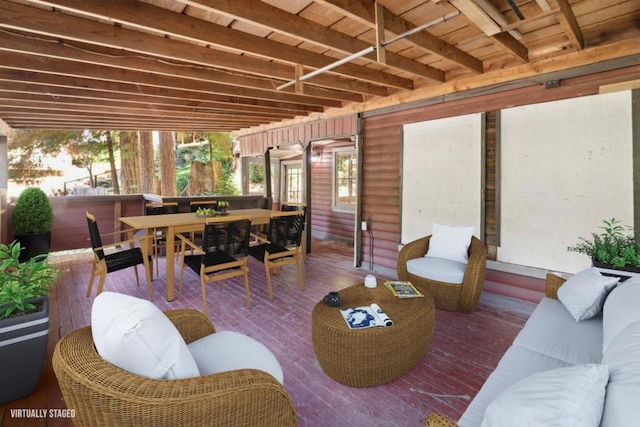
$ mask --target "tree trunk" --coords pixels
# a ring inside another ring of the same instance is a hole
[[[106,131],[106,138],[108,154],[108,157],[110,165],[111,176],[113,192],[115,194],[120,194],[120,189],[117,171],[115,160],[114,151],[114,144],[112,135],[112,131]]]
[[[175,151],[173,133],[162,131],[160,135],[159,147],[160,161],[161,191],[161,195],[166,196],[177,196],[175,166]]]
[[[137,132],[130,132],[120,131],[121,163],[121,172],[123,192],[125,194],[141,193],[141,188],[140,184],[141,180],[139,153],[139,145],[137,136]]]
[[[140,155],[141,171],[142,175],[141,180],[141,192],[146,193],[154,193],[155,189],[155,162],[152,135],[152,131],[139,131],[140,147]]]
[[[187,188],[187,195],[191,196],[195,196],[207,194],[214,194],[214,183],[211,177],[213,176],[211,164],[196,161],[192,161],[191,165],[189,182]]]

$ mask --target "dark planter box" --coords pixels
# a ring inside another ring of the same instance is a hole
[[[13,237],[19,242],[22,249],[20,255],[19,260],[21,263],[26,262],[30,259],[38,255],[47,254],[50,252],[51,242],[51,232],[43,234],[25,235],[17,235]]]
[[[42,311],[0,320],[0,405],[28,396],[33,392],[39,381],[46,357],[48,336],[49,317],[48,300],[45,296],[30,301],[34,303],[42,302]]]
[[[593,260],[592,261],[593,266],[599,269],[603,275],[619,277],[621,282],[635,276],[640,275],[640,267],[629,266],[621,267],[623,268],[615,267],[610,264],[603,263]]]

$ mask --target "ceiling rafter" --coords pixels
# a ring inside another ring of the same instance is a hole
[[[53,4],[45,0],[30,0],[33,4],[54,5],[58,8],[76,13],[92,14],[104,19],[130,25],[145,30],[151,30],[155,33],[163,33],[178,39],[187,39],[191,41],[206,44],[212,49],[222,46],[241,52],[247,52],[260,57],[273,58],[289,63],[290,65],[301,64],[316,68],[320,68],[332,62],[331,58],[303,49],[249,34],[182,14],[177,15],[165,9],[144,3],[125,0],[112,0],[94,3],[83,0],[59,0]],[[334,69],[332,72],[347,77],[400,88],[412,88],[411,80],[398,77],[355,64],[346,64]]]
[[[231,131],[237,136],[334,117],[401,108],[403,103],[445,102],[535,84],[551,72],[554,79],[597,73],[603,65],[638,78],[627,68],[635,65],[640,54],[640,2],[627,0],[577,1],[563,0],[474,0],[476,18],[456,17],[461,12],[448,0],[183,0],[0,0],[0,126],[88,129]],[[375,46],[385,47],[385,59],[376,57]],[[470,0],[452,0],[469,6]]]
[[[370,46],[369,44],[363,41],[296,15],[292,15],[265,3],[246,0],[229,1],[225,0],[187,0],[186,3],[194,7],[223,14],[232,18],[252,23],[252,24],[315,44],[326,46],[346,54],[358,52]],[[387,51],[387,56],[385,65],[421,77],[442,79],[440,71],[426,65],[392,52]],[[377,59],[375,54],[369,54],[364,57],[373,60]]]
[[[483,65],[481,61],[452,45],[425,31],[407,36],[406,40],[434,55],[447,60],[452,61],[476,73],[483,73]],[[367,25],[371,28],[375,28],[376,21],[375,16],[374,3],[363,0],[318,0],[318,3],[325,4],[342,13]],[[383,17],[386,30],[397,35],[410,31],[418,26],[390,12],[387,8],[383,8]]]
[[[501,25],[495,22],[491,17],[479,4],[472,0],[447,0],[465,16],[470,23],[478,28],[484,33],[493,41],[502,47],[508,53],[517,59],[525,63],[529,61],[528,49],[520,42],[510,34],[503,32]]]

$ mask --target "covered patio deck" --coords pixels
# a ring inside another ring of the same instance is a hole
[[[209,286],[209,316],[218,330],[231,330],[249,335],[267,345],[276,355],[283,367],[286,387],[295,405],[300,426],[421,426],[430,412],[438,411],[453,419],[458,419],[533,310],[535,304],[487,292],[483,293],[478,308],[471,314],[436,310],[436,323],[434,336],[427,354],[410,372],[388,384],[369,388],[353,388],[339,384],[324,374],[315,357],[311,342],[311,312],[314,306],[326,293],[363,282],[368,271],[352,267],[352,247],[344,243],[327,240],[313,240],[314,250],[307,258],[304,270],[305,292],[298,289],[295,268],[284,268],[274,279],[274,302],[268,299],[263,265],[253,259],[249,260],[252,309],[247,309],[241,281],[228,280],[222,289],[217,283]],[[48,357],[38,388],[30,397],[0,406],[0,426],[72,426],[72,419],[35,415],[52,413],[47,409],[66,408],[51,366],[51,357],[56,341],[71,331],[89,324],[93,297],[85,297],[92,255],[88,250],[53,253],[51,260],[65,270],[64,274],[49,296],[51,303]],[[183,308],[202,309],[198,276],[187,271],[183,297],[168,303],[165,299],[165,279],[161,276],[153,281],[156,305],[164,310]],[[137,286],[131,269],[109,274],[104,289],[147,298],[146,285]],[[16,409],[35,409],[31,418],[19,417]]]

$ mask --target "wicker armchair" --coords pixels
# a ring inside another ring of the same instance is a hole
[[[414,285],[425,290],[433,295],[436,307],[440,309],[463,311],[469,313],[474,310],[478,302],[483,287],[486,270],[486,249],[484,245],[479,239],[472,237],[469,249],[469,257],[462,285],[429,280],[412,274],[407,271],[406,264],[408,260],[423,257],[427,252],[431,235],[408,243],[402,248],[397,261],[397,270],[399,279],[411,281]]]
[[[57,343],[53,356],[53,365],[67,408],[75,410],[74,425],[79,426],[253,426],[297,426],[297,418],[294,406],[284,387],[268,373],[253,369],[239,370],[180,380],[159,380],[142,377],[122,370],[103,360],[95,350],[90,327],[85,327],[68,334]],[[166,313],[188,343],[215,332],[213,325],[206,317],[196,310],[174,310]]]

